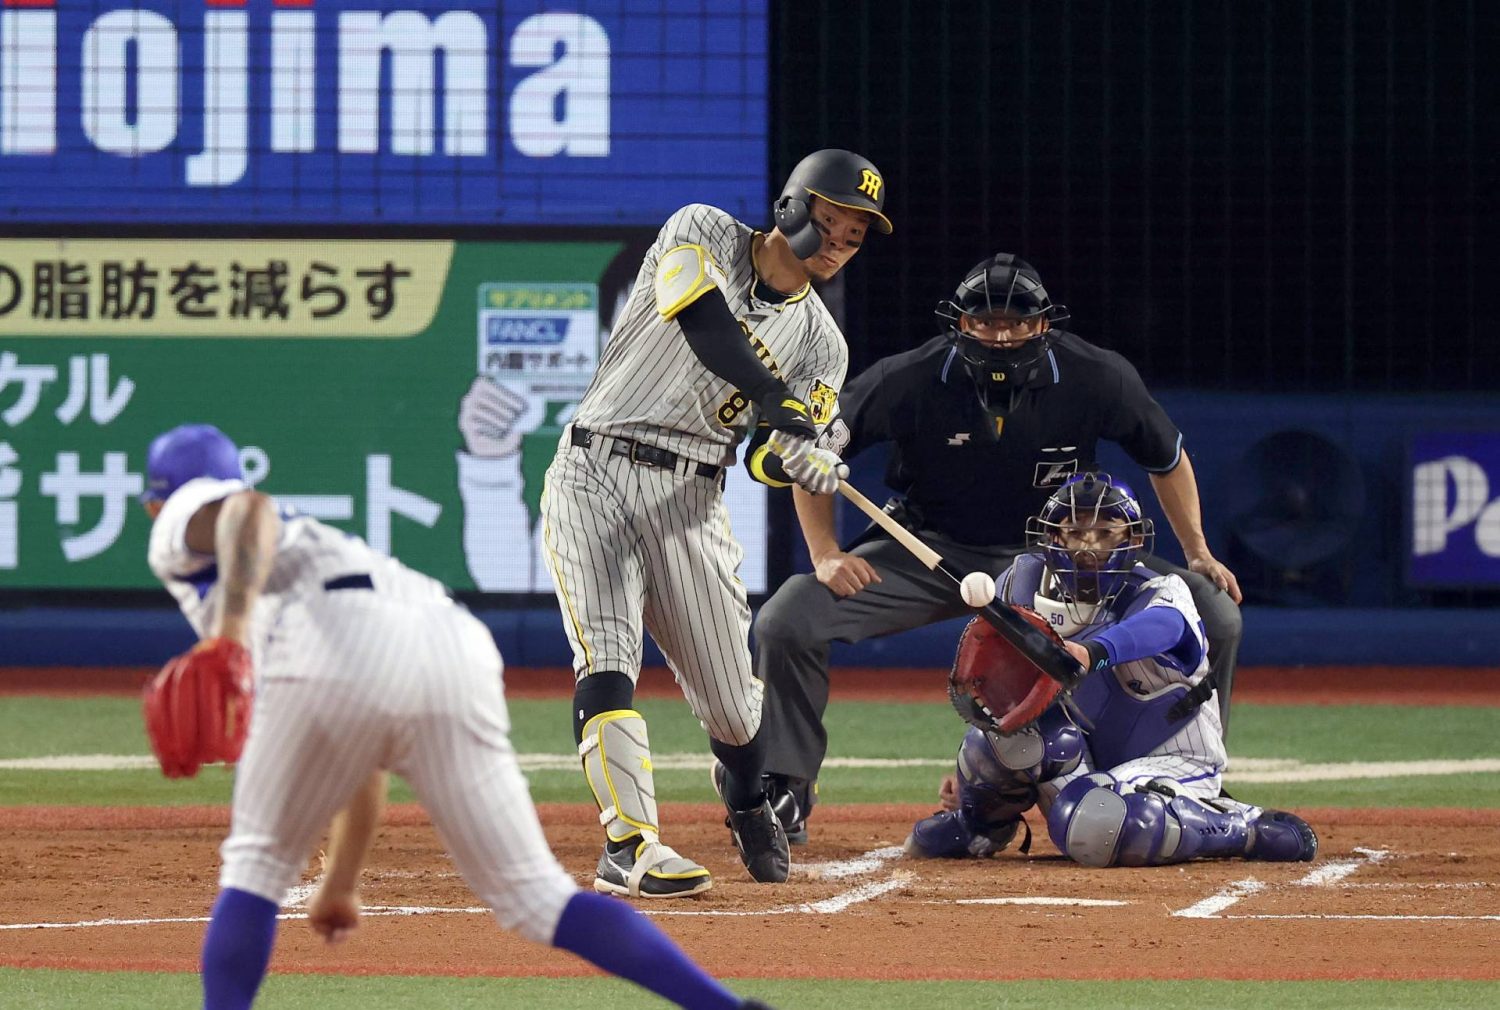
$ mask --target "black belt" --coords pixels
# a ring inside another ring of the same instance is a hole
[[[373,582],[369,574],[361,573],[337,577],[323,582],[324,591],[353,590],[357,589],[368,590],[374,590]]]
[[[591,446],[596,437],[610,439],[609,454],[628,457],[632,463],[675,471],[679,462],[692,463],[692,474],[716,481],[722,480],[725,468],[706,463],[694,463],[689,460],[683,460],[674,452],[622,437],[599,435],[575,424],[571,428],[570,440],[573,446],[586,448]]]

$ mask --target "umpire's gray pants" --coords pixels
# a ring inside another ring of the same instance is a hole
[[[947,576],[927,569],[903,547],[881,531],[849,552],[868,561],[882,578],[850,597],[838,597],[809,573],[791,577],[762,607],[754,624],[755,669],[767,688],[760,732],[767,746],[766,772],[815,782],[828,747],[823,718],[829,695],[829,661],[831,642],[853,643],[972,614]],[[1221,719],[1227,736],[1229,699],[1241,630],[1239,608],[1207,578],[1148,554],[1141,561],[1155,572],[1181,575],[1190,588],[1209,642],[1211,667],[1217,679]],[[966,546],[924,529],[917,534],[960,571],[985,571],[998,578],[1024,548]]]

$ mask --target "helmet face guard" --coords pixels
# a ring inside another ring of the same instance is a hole
[[[1151,550],[1154,540],[1153,522],[1144,516],[1131,488],[1103,473],[1083,473],[1070,478],[1048,500],[1039,514],[1027,521],[1028,547],[1044,559],[1045,575],[1040,594],[1066,605],[1071,619],[1079,625],[1090,624],[1095,614],[1119,598],[1139,557]]]
[[[1053,305],[1034,267],[1011,254],[1002,253],[983,261],[968,271],[952,298],[939,303],[935,315],[947,322],[958,352],[977,382],[1003,383],[1012,377],[1020,378],[1044,357],[1052,343],[1052,336],[1046,331],[1014,347],[1003,347],[963,332],[963,317],[1020,323],[1043,319],[1050,325],[1060,324],[1070,318],[1065,306]]]

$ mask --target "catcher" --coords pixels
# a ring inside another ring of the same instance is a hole
[[[1040,626],[1051,629],[1090,673],[1073,692],[1047,704],[1056,690],[1001,637],[977,617],[964,631],[950,679],[950,695],[958,712],[971,724],[958,753],[956,774],[945,779],[939,793],[945,809],[916,823],[904,847],[914,857],[991,856],[1011,843],[1033,804],[1045,815],[1051,840],[1063,854],[1086,866],[1155,866],[1208,857],[1297,862],[1315,858],[1319,841],[1310,826],[1297,816],[1220,797],[1221,775],[1227,763],[1217,704],[1205,704],[1174,721],[1168,714],[1177,700],[1209,673],[1204,630],[1186,584],[1176,575],[1158,575],[1137,562],[1151,548],[1152,528],[1128,487],[1100,472],[1067,480],[1027,524],[1028,553],[1020,555],[1001,581],[997,598],[1020,607]]]
[[[442,585],[376,552],[354,536],[286,511],[244,483],[237,446],[212,425],[183,425],[156,438],[148,451],[149,562],[203,641],[168,664],[146,689],[144,708],[151,745],[168,777],[192,776],[206,763],[238,760],[229,837],[222,846],[221,889],[205,937],[201,960],[205,1010],[249,1008],[268,967],[281,899],[301,875],[313,846],[333,818],[324,875],[308,906],[310,927],[333,943],[358,925],[357,881],[385,800],[387,768],[405,776],[426,807],[464,878],[502,925],[533,941],[564,949],[684,1007],[700,1010],[767,1009],[760,1002],[742,1000],[708,975],[654,925],[623,902],[581,891],[549,850],[511,744],[499,655],[486,628],[449,597]]]

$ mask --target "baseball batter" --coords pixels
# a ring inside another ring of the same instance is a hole
[[[607,838],[594,885],[601,893],[674,898],[710,888],[709,871],[662,844],[646,724],[632,706],[645,630],[656,640],[727,774],[723,791],[733,840],[752,878],[772,883],[788,879],[787,838],[762,789],[763,746],[758,738],[764,687],[752,672],[747,640],[750,614],[745,589],[734,574],[743,553],[730,532],[722,492],[724,474],[749,430],[757,430],[745,457],[750,473],[771,486],[796,485],[815,494],[832,493],[842,472],[837,455],[812,443],[830,417],[847,368],[847,349],[838,327],[809,282],[830,280],[855,254],[871,228],[887,232],[884,180],[869,161],[848,151],[824,149],[798,163],[774,207],[776,228],[763,235],[716,208],[691,204],[670,217],[644,258],[636,284],[547,475],[543,495],[544,545],[575,661],[574,725],[585,776],[600,807]]]
[[[324,879],[308,906],[311,928],[332,940],[344,937],[358,923],[357,880],[385,795],[384,769],[402,774],[421,798],[466,881],[504,926],[534,941],[566,949],[686,1007],[751,1007],[700,970],[667,937],[626,905],[581,892],[549,851],[508,737],[509,721],[501,684],[502,661],[486,628],[448,597],[443,585],[377,553],[356,537],[282,510],[245,483],[234,444],[215,427],[189,424],[156,438],[148,454],[149,563],[202,639],[175,680],[154,682],[152,691],[179,692],[194,666],[247,646],[257,675],[251,725],[235,781],[230,835],[223,845],[219,893],[201,957],[206,1008],[248,1008],[268,967],[280,901],[302,872],[312,847],[337,811]],[[203,695],[174,699],[172,735],[192,734],[181,712],[202,712]],[[158,756],[174,749],[151,729]]]
[[[1205,634],[1189,589],[1178,574],[1159,575],[1138,562],[1151,546],[1152,530],[1130,488],[1104,474],[1087,473],[1067,480],[1028,523],[1029,553],[1021,555],[1003,577],[998,592],[1005,601],[1034,608],[1064,638],[1068,651],[1091,671],[1081,684],[1020,733],[1002,735],[976,717],[959,750],[957,772],[940,790],[947,809],[916,823],[905,847],[910,855],[926,857],[989,856],[1009,844],[1033,803],[1043,811],[1052,841],[1064,854],[1087,866],[1162,865],[1198,858],[1243,858],[1273,861],[1312,860],[1318,838],[1306,822],[1292,814],[1252,806],[1221,796],[1221,775],[1227,763],[1217,705],[1202,705],[1174,718],[1174,704],[1209,673]],[[975,711],[958,692],[954,704],[969,719]]]

